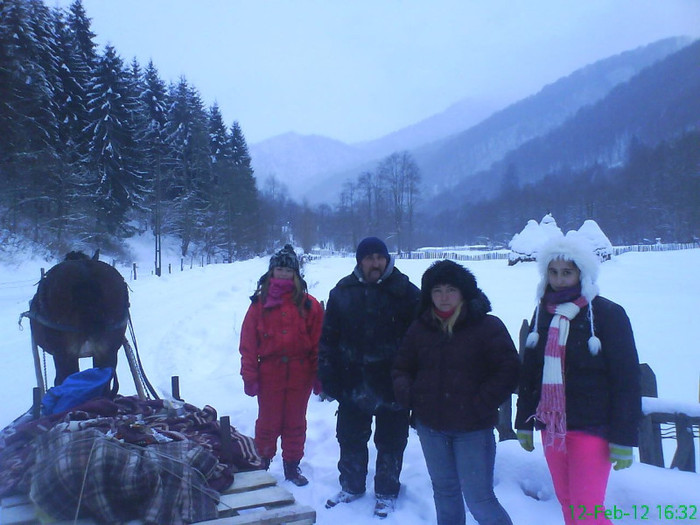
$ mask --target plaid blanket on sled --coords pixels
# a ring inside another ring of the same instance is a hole
[[[89,517],[101,523],[121,523],[138,518],[149,524],[180,524],[216,518],[219,493],[207,488],[206,480],[217,464],[216,458],[202,447],[187,441],[177,441],[145,447],[126,444],[95,429],[67,432],[59,425],[37,439],[34,471],[32,476],[30,498],[43,512],[55,519],[72,520],[81,517]]]
[[[208,487],[222,493],[232,482],[235,471],[262,469],[262,460],[256,453],[252,438],[241,434],[232,426],[230,433],[230,447],[225,449],[221,439],[221,433],[216,410],[209,405],[201,409],[187,404],[175,411],[165,406],[163,400],[141,400],[134,396],[118,396],[113,400],[103,398],[89,401],[69,411],[34,420],[26,413],[0,432],[0,497],[15,494],[28,494],[32,483],[32,475],[39,467],[32,468],[36,463],[39,438],[55,428],[61,432],[76,432],[92,429],[124,445],[136,445],[147,448],[173,442],[186,442],[191,446],[200,446],[217,460],[206,479]]]

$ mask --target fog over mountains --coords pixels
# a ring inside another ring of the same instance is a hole
[[[640,72],[690,44],[690,39],[681,37],[663,40],[590,64],[551,84],[543,87],[538,93],[504,108],[496,101],[462,100],[437,115],[373,141],[350,144],[316,135],[306,136],[290,133],[249,146],[259,186],[264,189],[266,179],[273,176],[287,187],[292,198],[315,204],[336,202],[343,183],[366,171],[373,171],[378,161],[395,151],[409,151],[421,170],[424,202],[429,203],[432,198],[459,185],[461,195],[470,194],[475,198],[491,195],[501,182],[502,166],[495,172],[488,171],[509,154],[534,139],[542,140],[586,108],[602,101],[623,84],[633,84]],[[531,146],[529,152],[507,162],[517,162],[536,154]],[[640,95],[633,86],[619,97]],[[588,115],[588,120],[600,123],[600,115]],[[586,133],[599,133],[593,128],[589,125]],[[478,173],[478,183],[468,180]],[[647,79],[647,87],[639,89],[653,89]],[[548,149],[540,144],[540,152]],[[615,107],[612,101],[607,110]]]

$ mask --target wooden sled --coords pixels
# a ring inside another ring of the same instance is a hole
[[[297,504],[293,495],[287,490],[277,485],[276,479],[266,471],[236,472],[234,483],[222,495],[218,506],[219,518],[198,523],[202,524],[225,525],[278,525],[282,524],[309,525],[316,523],[316,511],[308,506]],[[11,496],[0,501],[0,525],[40,525],[41,521],[37,518],[34,507],[27,496]],[[77,521],[61,522],[51,522],[55,525],[64,525],[75,523],[79,525],[98,525],[93,521],[86,518]],[[133,525],[138,525],[141,521],[128,522]]]

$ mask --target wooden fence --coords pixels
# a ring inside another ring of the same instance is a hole
[[[446,249],[406,251],[395,254],[396,259],[434,260],[443,259],[449,259],[457,261],[477,261],[509,259],[510,252],[503,248],[493,250],[473,251],[469,254]],[[650,252],[683,250],[700,248],[700,242],[692,243],[673,243],[641,245],[633,245],[613,247],[613,255],[617,256],[629,252]],[[355,253],[351,251],[318,250],[313,253],[303,255],[306,260],[314,260],[326,257],[354,257]]]
[[[641,462],[661,467],[665,466],[662,443],[662,439],[675,439],[677,443],[675,452],[670,467],[689,472],[697,472],[694,440],[698,435],[696,428],[700,431],[700,406],[700,402],[697,409],[692,415],[684,413],[684,409],[662,408],[657,411],[652,408],[645,411],[639,430],[639,449]],[[647,363],[640,364],[643,406],[652,405],[654,403],[644,403],[645,400],[658,398],[656,376]]]
[[[629,252],[646,252],[669,251],[692,249],[700,248],[700,243],[696,242],[692,243],[674,243],[643,245],[637,245],[613,247],[613,255],[617,256],[618,255]]]

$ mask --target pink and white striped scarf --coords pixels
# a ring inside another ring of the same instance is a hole
[[[566,344],[569,332],[570,322],[588,302],[582,295],[573,301],[559,304],[547,304],[547,310],[554,315],[550,324],[545,349],[542,385],[540,400],[534,417],[546,425],[546,441],[543,446],[552,446],[556,440],[560,439],[561,446],[564,446],[564,438],[566,434],[566,404],[564,379]]]

